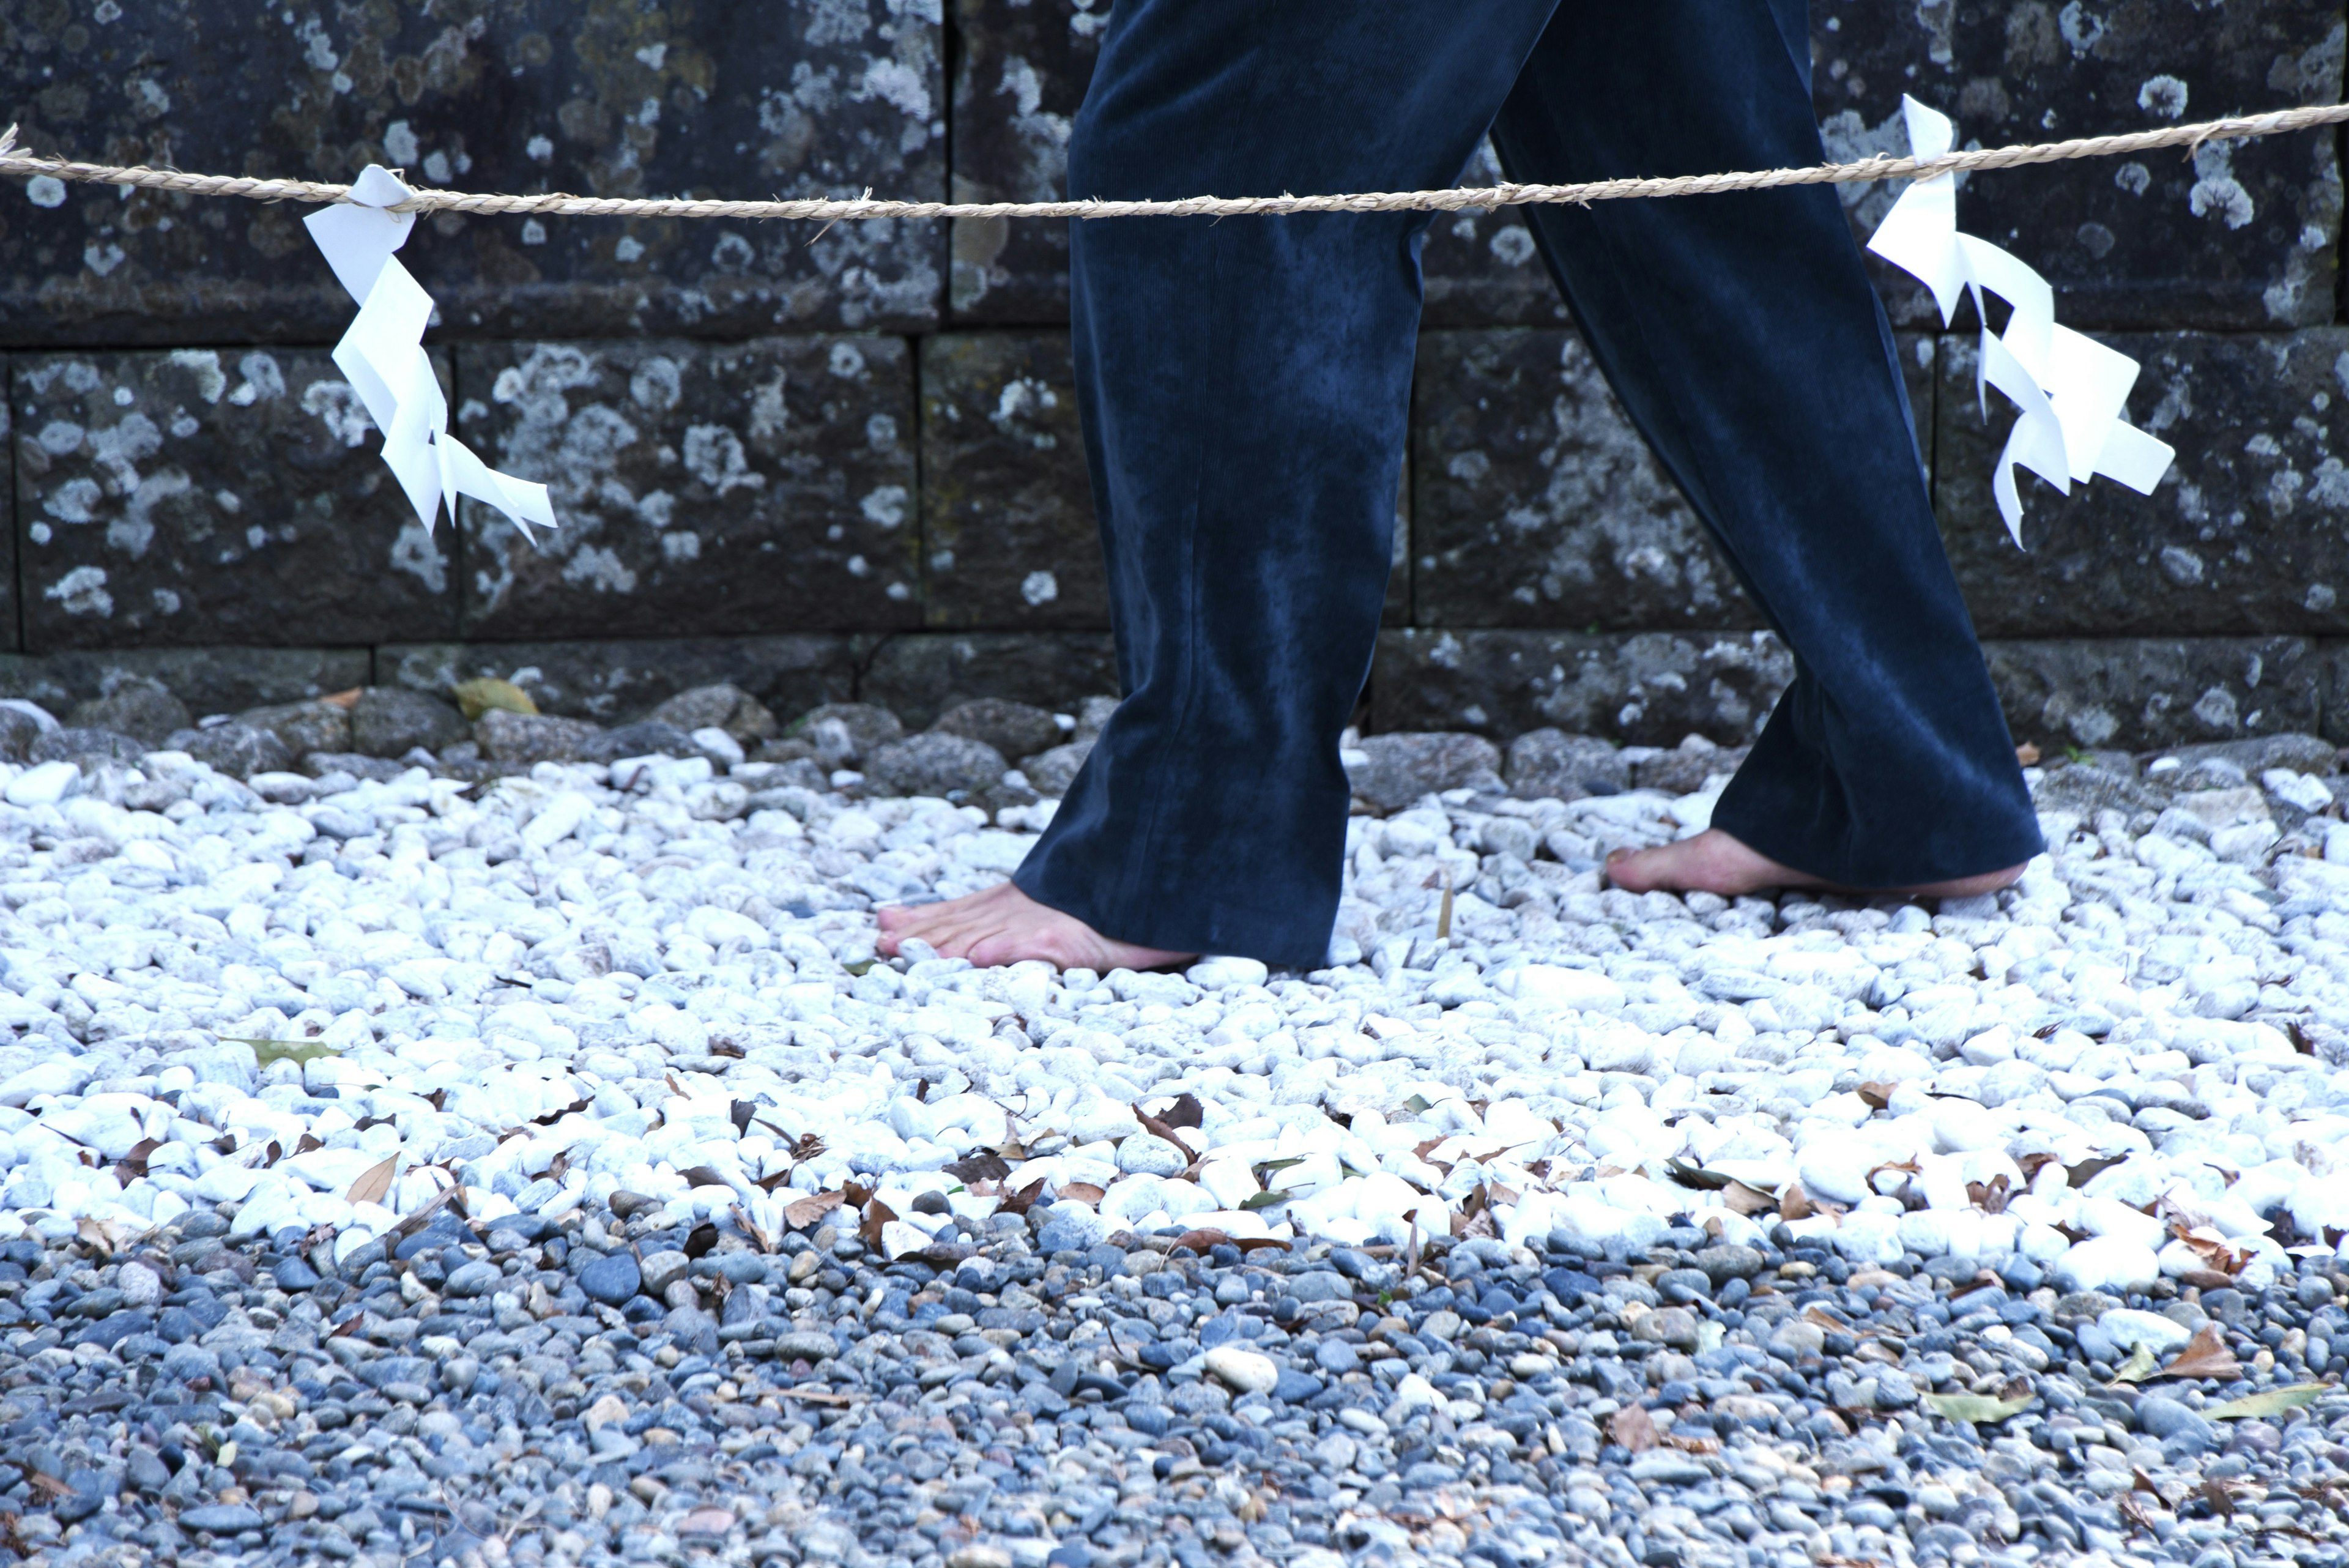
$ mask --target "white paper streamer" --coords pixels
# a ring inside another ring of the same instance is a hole
[[[491,469],[447,430],[448,407],[421,342],[434,306],[430,297],[393,256],[413,229],[414,214],[383,211],[412,194],[400,180],[380,166],[370,164],[350,189],[351,204],[326,205],[304,220],[323,254],[361,309],[332,355],[384,435],[383,454],[429,535],[444,501],[454,524],[459,495],[471,496],[503,512],[534,544],[531,525],[558,526],[545,485],[521,481]]]
[[[2126,422],[2124,406],[2140,369],[2136,361],[2054,321],[2052,287],[2034,271],[2003,249],[1956,230],[1955,176],[1945,174],[1912,182],[1870,239],[1868,248],[1917,277],[1934,296],[1947,325],[1968,290],[1983,322],[1977,390],[1987,417],[1987,387],[1995,387],[2017,405],[2019,416],[1996,466],[1993,492],[2009,532],[2020,548],[2023,508],[2013,471],[2018,464],[2040,475],[2062,493],[2099,474],[2149,495],[2176,455],[2168,445]],[[1947,155],[1955,139],[1951,119],[1904,95],[1904,112],[1914,157]],[[2013,308],[2004,334],[1991,334],[1982,293],[1996,294]]]

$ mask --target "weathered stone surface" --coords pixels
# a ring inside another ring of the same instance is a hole
[[[1991,642],[1985,651],[2015,739],[2042,745],[2137,750],[2292,732],[2318,732],[2324,703],[2323,664],[2312,643],[2295,638],[2094,639]]]
[[[198,648],[72,651],[36,656],[0,654],[0,697],[25,698],[62,715],[78,702],[105,695],[130,679],[160,681],[198,716],[237,712],[256,706],[317,697],[364,684],[369,678],[371,658],[367,649]]]
[[[1064,796],[1090,753],[1093,742],[1088,738],[1051,748],[1020,761],[1020,766],[1031,787],[1043,796],[1054,798]]]
[[[851,697],[862,652],[854,639],[832,635],[386,646],[376,650],[380,682],[441,697],[463,680],[487,676],[515,680],[543,711],[609,723],[646,712],[680,691],[726,680],[756,695],[773,711],[795,714],[822,702]]]
[[[940,797],[957,800],[999,784],[1008,766],[1002,754],[987,742],[941,730],[934,730],[877,746],[865,761],[866,788],[875,794]]]
[[[68,726],[44,732],[30,745],[28,760],[35,763],[63,760],[75,762],[88,768],[104,763],[135,763],[150,747],[150,742],[106,728]]]
[[[562,528],[530,545],[503,516],[468,502],[464,569],[468,635],[502,637],[655,635],[688,625],[701,632],[754,632],[773,628],[878,630],[918,622],[912,359],[901,338],[790,337],[711,347],[679,340],[471,346],[459,356],[467,395],[459,431],[496,467],[550,483]]]
[[[1906,91],[1956,119],[1961,145],[2035,141],[2147,129],[2232,113],[2339,100],[2343,78],[2342,8],[2331,0],[2259,0],[2215,7],[2168,5],[2153,0],[2062,8],[2045,0],[1995,0],[1981,6],[1866,5],[1863,0],[1822,0],[1813,7],[1815,95],[1832,159],[1909,151],[1898,113]],[[2021,169],[1972,178],[1960,195],[1961,227],[2013,250],[2057,286],[2060,318],[2084,327],[2302,326],[2333,319],[2341,191],[2333,140],[2322,134],[2207,144],[2189,159],[2170,154]],[[1888,187],[1840,187],[1863,235],[1898,193]],[[1922,293],[1903,280],[1892,292],[1907,320],[1926,320]]]
[[[855,767],[882,748],[902,739],[905,728],[896,714],[886,707],[872,703],[839,702],[823,704],[794,719],[788,732],[791,739],[802,741],[813,748],[814,757],[827,768]]]
[[[187,163],[208,171],[344,181],[371,161],[407,168],[417,182],[492,192],[570,191],[605,195],[944,195],[945,99],[937,16],[895,0],[718,0],[654,10],[610,0],[470,0],[434,8],[388,5],[290,12],[221,0],[141,0],[112,6],[16,5],[0,14],[0,95],[36,151],[123,163]],[[945,265],[940,224],[839,223],[818,238],[806,225],[445,216],[419,226],[402,254],[456,331],[511,335],[687,330],[739,336],[786,327],[919,328],[936,320]],[[76,185],[11,200],[0,241],[0,333],[14,344],[332,339],[352,308],[300,226],[300,208]]]
[[[1630,629],[1679,626],[1721,628],[1758,627],[1761,617],[1687,503],[1621,410],[1578,333],[1525,329],[1427,334],[1421,340],[1414,427],[1413,605],[1415,624]],[[1930,435],[1932,338],[1903,337],[1899,344],[1924,441]]]
[[[1628,743],[1670,745],[1694,732],[1730,745],[1750,740],[1793,675],[1792,656],[1768,633],[1589,635],[1495,630],[1461,631],[1414,629],[1381,632],[1371,687],[1371,727],[1381,732],[1444,729],[1474,732],[1503,742],[1544,726]]]
[[[255,708],[236,715],[239,722],[274,734],[293,757],[304,757],[314,752],[338,753],[353,750],[351,710],[337,701],[315,701]]]
[[[688,732],[708,727],[720,728],[745,745],[775,737],[781,729],[773,714],[761,702],[729,681],[684,691],[657,706],[648,717],[653,721],[669,724]]]
[[[378,454],[380,441],[349,386],[324,351],[285,349],[224,353],[207,348],[159,353],[26,355],[12,362],[16,499],[27,645],[36,649],[171,644],[351,642],[446,634],[456,628],[456,598],[449,577],[450,535],[429,539]]]
[[[72,727],[111,731],[153,745],[160,745],[168,735],[189,727],[191,718],[186,704],[165,686],[154,679],[134,677],[121,680],[101,695],[77,704],[67,719]]]
[[[1109,624],[1107,591],[1066,333],[941,334],[922,344],[924,618],[933,627],[1100,628]]]
[[[351,747],[357,752],[378,758],[396,758],[419,746],[431,752],[470,738],[470,730],[454,706],[441,699],[396,686],[371,686],[362,691],[350,710]]]
[[[1954,53],[1959,8],[1950,0],[1933,0],[1913,6],[1885,5],[1873,0],[1813,0],[1810,9],[1813,99],[1826,156],[1832,161],[1857,161],[1880,152],[1906,157],[1910,150],[1899,108],[1904,92],[1959,118],[1961,145],[1977,133],[1957,106],[1961,86]],[[1907,274],[1870,255],[1864,256],[1867,267],[1896,325],[1937,328],[1941,324],[1931,296]],[[1832,186],[1844,207],[1857,240],[1864,244],[1897,200],[1905,182]]]
[[[604,730],[588,722],[543,714],[523,714],[494,709],[485,711],[472,727],[482,755],[494,761],[529,764],[545,761],[568,762],[586,759],[595,753]]]
[[[2349,643],[2329,642],[2321,645],[2316,654],[2321,670],[2319,688],[2323,694],[2322,724],[2313,732],[2337,744],[2349,745]]]
[[[1593,737],[1568,734],[1551,727],[1519,733],[1508,746],[1506,773],[1513,794],[1521,799],[1549,798],[1570,801],[1596,794],[1619,794],[1631,785],[1631,768],[1618,748]]]
[[[1389,732],[1364,737],[1346,769],[1353,795],[1385,813],[1404,809],[1429,794],[1466,786],[1501,794],[1499,751],[1483,736],[1455,732]]]
[[[1001,697],[1056,711],[1075,711],[1084,698],[1119,687],[1113,649],[1108,634],[1071,633],[1048,634],[924,634],[892,638],[876,650],[857,689],[861,700],[887,706],[913,728],[926,728],[944,711],[978,697]]]
[[[2267,634],[2349,632],[2349,390],[2342,378],[2349,329],[2324,327],[2282,335],[2106,335],[2102,340],[2142,362],[2131,418],[2178,449],[2173,469],[2150,498],[2100,478],[2064,495],[2020,471],[2028,553],[2013,548],[1991,492],[2013,410],[1995,395],[1987,426],[1974,399],[1976,345],[1955,336],[1945,344],[1936,501],[1947,544],[1978,625],[1986,636]]]
[[[986,742],[1008,759],[1039,754],[1068,738],[1051,712],[1031,705],[1000,699],[983,699],[957,705],[938,717],[932,728]]]
[[[1519,211],[1473,209],[1434,215],[1423,250],[1423,323],[1429,327],[1563,326],[1568,314]],[[1481,143],[1456,183],[1465,186],[1489,186],[1500,182],[1503,174],[1489,142]]]
[[[955,77],[953,199],[958,202],[1052,201],[1066,197],[1066,151],[1071,119],[1083,99],[1110,8],[1107,0],[955,0],[958,62]],[[948,303],[954,320],[1001,324],[1061,324],[1069,317],[1067,225],[1040,221],[956,220],[951,226]]]
[[[294,765],[295,757],[276,736],[266,730],[233,721],[178,732],[168,739],[169,749],[183,751],[196,760],[242,780],[255,773],[287,771]]]

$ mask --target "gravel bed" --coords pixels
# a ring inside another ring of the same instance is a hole
[[[2340,1560],[2344,1231],[2349,1231],[2349,840],[2333,748],[2296,736],[2147,759],[2090,756],[2032,775],[2054,851],[2000,897],[1917,905],[1620,894],[1598,886],[1605,852],[1699,830],[1734,755],[1529,736],[1505,757],[1474,736],[1375,737],[1347,752],[1362,801],[1330,967],[1297,975],[1225,957],[1156,976],[874,957],[872,906],[985,888],[1017,864],[1100,720],[987,709],[910,738],[890,715],[840,706],[746,750],[739,693],[621,731],[491,710],[471,730],[408,702],[295,713],[309,763],[256,717],[138,742],[0,703],[28,758],[0,770],[0,1374],[1,1476],[18,1544],[62,1562],[181,1557],[1013,1564],[1193,1561],[2022,1562]],[[373,726],[444,744],[396,760],[325,750]]]

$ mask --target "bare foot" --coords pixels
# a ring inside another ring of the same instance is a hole
[[[1644,851],[1619,850],[1609,857],[1604,869],[1614,887],[1631,892],[1702,890],[1731,898],[1771,888],[1833,888],[1833,885],[1771,860],[1719,829],[1709,829],[1692,837]],[[2020,865],[2005,869],[1943,882],[1893,888],[1833,890],[1928,898],[1967,897],[1993,892],[2014,884],[2025,867]]]
[[[941,957],[968,959],[975,966],[990,968],[1038,958],[1061,968],[1087,968],[1102,973],[1119,968],[1145,971],[1187,961],[1193,955],[1143,947],[1105,938],[1075,918],[1034,901],[1010,882],[985,891],[935,904],[885,907],[878,914],[881,933],[875,947],[885,956],[895,956],[903,940],[917,939],[928,944]]]

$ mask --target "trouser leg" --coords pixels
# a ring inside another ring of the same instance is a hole
[[[1071,259],[1075,363],[1126,697],[1017,880],[1027,893],[1116,939],[1163,949],[1240,953],[1298,967],[1322,962],[1340,893],[1349,791],[1336,742],[1365,681],[1382,604],[1419,312],[1421,217],[1353,214],[1206,220],[1133,219],[1073,223]],[[1071,147],[1071,194],[1123,198],[1422,188],[1454,181],[1505,96],[1556,0],[1119,0]]]
[[[1950,879],[2017,864],[2043,847],[2006,728],[1930,509],[1891,333],[1832,192],[1808,189],[1527,209],[1537,238],[1599,366],[1796,658],[1798,675],[1714,813],[1713,823],[1774,860],[1849,886],[1889,887]],[[1511,178],[1545,182],[1801,165],[1822,160],[1808,88],[1808,41],[1803,0],[1565,0],[1537,43],[1493,130]]]

